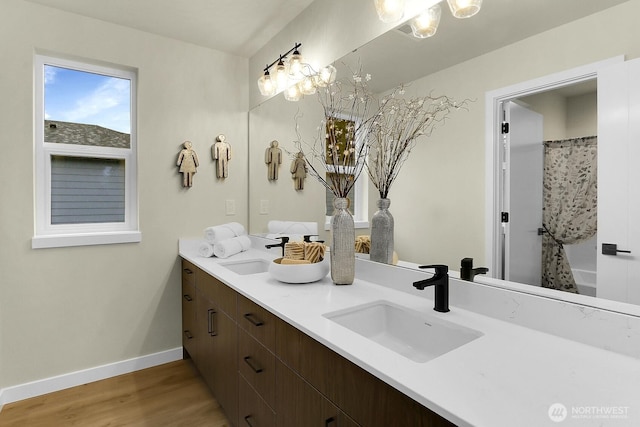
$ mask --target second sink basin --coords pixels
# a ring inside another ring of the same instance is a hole
[[[377,301],[363,305],[324,314],[325,317],[414,361],[422,363],[433,359],[457,348],[482,336],[481,332],[452,323],[433,316],[415,311],[387,301]]]
[[[260,273],[267,272],[269,267],[270,262],[266,260],[262,259],[252,259],[250,260],[245,260],[220,263],[220,265],[238,274],[243,275],[257,274]]]

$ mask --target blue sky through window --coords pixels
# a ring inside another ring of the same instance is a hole
[[[45,119],[87,124],[92,124],[125,133],[130,134],[131,124],[131,112],[130,108],[131,90],[130,80],[53,66],[45,65],[44,74],[45,87],[44,96]]]

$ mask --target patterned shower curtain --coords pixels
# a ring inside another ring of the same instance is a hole
[[[544,142],[545,152],[543,186],[543,228],[545,232],[542,238],[542,286],[574,293],[579,293],[564,249],[564,244],[576,244],[593,237],[597,230],[597,136],[572,139]]]

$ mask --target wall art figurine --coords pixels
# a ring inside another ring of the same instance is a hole
[[[277,140],[273,140],[270,144],[270,147],[266,149],[265,156],[265,162],[268,166],[268,181],[278,180],[279,167],[282,162],[282,150],[278,148],[278,144],[279,144]]]
[[[197,172],[197,168],[199,164],[198,158],[196,152],[192,148],[192,143],[189,141],[185,141],[183,144],[184,148],[180,151],[176,165],[180,167],[179,172],[183,173],[183,187],[191,187],[193,183],[193,175]]]
[[[228,163],[231,159],[232,156],[230,144],[226,140],[225,135],[221,134],[216,137],[216,141],[212,147],[212,155],[213,159],[217,161],[216,172],[216,176],[219,178],[228,178]]]
[[[294,181],[294,187],[296,191],[304,190],[304,180],[307,175],[307,165],[304,156],[303,152],[298,152],[295,159],[292,162],[290,170],[292,177]]]

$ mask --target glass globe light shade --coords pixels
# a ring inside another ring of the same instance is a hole
[[[479,12],[482,4],[482,0],[446,0],[454,17],[459,18],[468,18],[473,16]]]
[[[335,82],[337,72],[336,68],[332,65],[328,65],[325,67],[323,67],[317,75],[316,85],[319,86],[324,87],[331,84]]]
[[[374,0],[377,13],[381,21],[387,23],[391,23],[399,21],[403,17],[404,13],[405,0]]]
[[[299,88],[298,84],[293,84],[284,90],[284,96],[287,101],[299,101],[302,97],[302,93]]]
[[[275,82],[272,80],[270,75],[267,70],[258,80],[258,85],[260,92],[263,96],[270,96],[275,94],[277,89]]]
[[[302,94],[305,95],[311,95],[315,94],[317,90],[316,85],[316,84],[313,77],[309,76],[303,78],[303,80],[298,83],[299,88]]]
[[[276,67],[275,76],[275,80],[277,84],[277,90],[284,90],[287,86],[289,76],[284,63],[281,58]]]
[[[289,73],[292,78],[299,80],[303,77],[302,72],[302,63],[303,59],[301,55],[298,50],[295,50],[289,60]]]
[[[437,4],[436,5],[423,12],[413,19],[411,20],[410,25],[414,37],[419,38],[427,38],[435,35],[441,18],[441,6]]]

